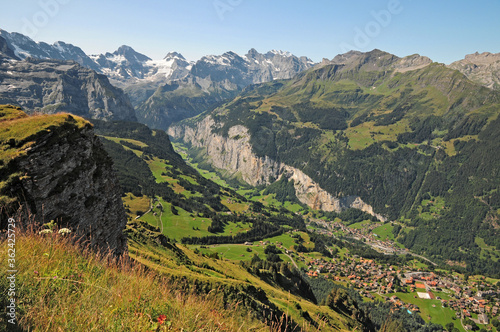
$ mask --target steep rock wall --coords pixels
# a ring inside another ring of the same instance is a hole
[[[18,202],[24,205],[24,210],[33,215],[36,221],[43,223],[55,220],[60,227],[70,227],[79,237],[81,236],[93,248],[105,253],[110,250],[116,255],[120,255],[127,251],[126,237],[123,232],[127,220],[121,199],[121,190],[113,170],[111,159],[104,150],[102,144],[94,133],[90,123],[82,128],[67,123],[59,127],[52,128],[39,134],[34,143],[27,150],[26,154],[14,161],[16,170],[23,175],[11,188],[11,192],[18,198]],[[25,213],[22,222],[28,220]]]
[[[278,179],[285,174],[293,181],[297,198],[303,203],[314,209],[337,212],[350,207],[356,208],[375,216],[381,220],[386,220],[383,216],[376,214],[371,206],[363,202],[361,198],[356,196],[349,196],[341,198],[335,197],[323,189],[305,173],[298,169],[272,159],[268,157],[259,157],[254,154],[250,142],[250,135],[247,128],[241,125],[232,126],[228,132],[228,137],[213,133],[212,129],[218,126],[211,117],[207,116],[193,127],[186,125],[171,126],[168,131],[169,135],[175,139],[181,139],[194,147],[206,149],[206,153],[212,165],[217,168],[225,170],[234,175],[238,175],[246,182],[252,185],[269,184],[269,179]]]
[[[98,74],[92,70],[83,67],[72,61],[41,60],[31,58],[23,61],[0,61],[0,104],[12,104],[21,106],[28,113],[39,112],[49,114],[53,114],[61,112],[67,112],[87,118],[118,121],[136,121],[135,111],[128,98],[121,89],[112,86],[106,76]]]

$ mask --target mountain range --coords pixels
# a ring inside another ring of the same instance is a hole
[[[111,85],[107,77],[69,60],[39,59],[32,57],[20,60],[8,46],[4,38],[0,37],[0,48],[4,50],[0,55],[0,102],[6,104],[13,104],[21,106],[29,113],[40,112],[50,114],[65,111],[91,119],[123,120],[130,121],[136,121],[135,112],[128,98],[122,90]]]
[[[263,54],[252,49],[242,56],[232,52],[227,52],[221,55],[207,55],[196,61],[188,61],[179,52],[171,51],[163,59],[153,60],[147,56],[137,52],[129,46],[121,46],[115,52],[96,55],[88,55],[80,48],[71,44],[59,41],[51,45],[43,42],[36,42],[26,36],[15,32],[11,33],[0,29],[0,36],[5,39],[5,50],[10,49],[11,55],[20,59],[33,58],[42,59],[71,60],[82,66],[107,76],[111,84],[124,90],[128,96],[132,105],[136,110],[137,120],[153,128],[166,129],[174,122],[197,115],[206,110],[218,106],[223,100],[234,97],[247,86],[279,79],[289,79],[301,72],[316,66],[322,66],[340,61],[345,57],[350,57],[352,52],[340,55],[331,60],[325,59],[320,63],[316,63],[306,57],[298,57],[288,52],[274,50]],[[500,80],[500,55],[490,53],[476,54],[468,55],[464,58],[447,66],[458,70],[475,82],[490,88],[498,89]],[[406,61],[423,61],[420,66],[432,61],[427,57],[406,57]]]
[[[499,139],[500,92],[472,82],[462,73],[417,55],[401,58],[379,50],[364,53],[350,52],[287,80],[278,80],[247,88],[244,92],[214,110],[171,126],[168,131],[173,138],[186,143],[197,156],[223,172],[253,186],[266,185],[283,180],[292,183],[298,200],[312,208],[337,212],[349,207],[355,207],[376,216],[381,220],[397,220],[413,230],[401,234],[399,240],[406,246],[436,260],[446,260],[454,264],[463,264],[472,271],[500,271],[499,263],[479,258],[477,238],[483,239],[491,246],[500,248],[498,232],[500,179],[498,175],[498,161]],[[446,202],[441,211],[428,215],[422,205],[425,200]]]
[[[53,44],[37,43],[22,35],[0,31],[7,39],[0,41],[3,57],[0,101],[23,105],[29,111],[56,112],[60,107],[89,118],[111,120],[134,120],[131,104],[121,90],[113,87],[102,73],[109,75],[109,81],[122,86],[135,103],[135,113],[138,120],[152,128],[168,129],[171,136],[201,151],[201,158],[240,181],[254,185],[268,185],[283,178],[292,183],[298,200],[312,208],[337,212],[350,207],[358,208],[382,220],[411,220],[414,230],[399,239],[409,248],[452,262],[463,262],[471,268],[490,269],[474,250],[478,236],[491,246],[497,246],[495,226],[499,217],[495,213],[497,179],[492,155],[479,153],[495,147],[496,142],[485,138],[496,136],[494,124],[498,114],[499,94],[496,89],[498,55],[486,53],[471,55],[448,66],[436,63],[424,56],[412,55],[403,58],[378,50],[366,53],[352,51],[315,64],[305,57],[299,58],[285,52],[275,51],[261,54],[252,49],[244,57],[230,51],[219,56],[206,56],[195,62],[186,61],[180,54],[172,52],[158,63],[124,45],[115,52],[97,56],[87,56],[77,47],[60,42]],[[426,196],[446,200],[450,212],[421,222],[421,204]],[[461,220],[458,228],[435,241],[434,250],[430,249],[421,235],[449,222]],[[482,160],[487,165],[482,178],[467,187],[466,182],[475,177],[473,163]],[[455,204],[464,199],[475,214],[472,222],[459,213],[463,209]],[[471,252],[463,253],[448,245],[449,240],[457,237],[463,240],[454,244],[470,248]],[[462,175],[449,179],[449,168]],[[462,227],[472,227],[473,231],[463,236]],[[454,190],[462,185],[469,189]]]
[[[43,59],[72,60],[85,67],[107,76],[112,84],[123,89],[129,96],[133,106],[137,108],[137,116],[139,121],[153,128],[165,129],[173,122],[196,115],[229,97],[234,96],[246,86],[278,79],[287,79],[304,70],[311,68],[316,63],[305,57],[297,57],[288,52],[272,51],[262,54],[252,48],[246,55],[241,56],[233,52],[227,52],[221,55],[207,55],[195,62],[188,61],[178,52],[169,52],[162,60],[154,60],[124,45],[114,52],[97,55],[86,55],[79,47],[59,41],[51,45],[41,42],[36,42],[20,33],[11,33],[0,29],[0,36],[4,38],[8,47],[20,59],[32,58]]]

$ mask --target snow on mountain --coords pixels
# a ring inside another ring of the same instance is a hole
[[[128,80],[139,80],[154,81],[159,80],[163,81],[167,80],[178,79],[186,76],[191,68],[192,63],[187,61],[180,53],[174,52],[170,52],[162,60],[154,60],[142,54],[137,52],[129,46],[123,45],[116,52],[90,56],[100,67],[102,72],[111,78],[119,81]]]
[[[150,80],[155,80],[161,78],[171,80],[181,79],[187,75],[191,69],[194,63],[186,60],[180,53],[174,52],[169,52],[163,59],[159,60],[150,60],[145,63],[151,68],[148,78]]]
[[[28,57],[43,59],[71,60],[107,76],[113,85],[123,89],[138,112],[138,120],[155,128],[165,128],[174,121],[178,121],[189,116],[194,116],[227,98],[235,96],[239,91],[252,84],[267,82],[278,79],[289,79],[297,74],[314,66],[315,62],[305,57],[297,57],[289,52],[273,50],[263,54],[254,49],[249,50],[244,56],[231,51],[218,55],[207,55],[195,62],[186,60],[180,53],[170,52],[162,59],[157,60],[135,51],[131,46],[122,45],[115,52],[88,56],[79,47],[59,41],[51,45],[41,42],[36,42],[21,34],[0,30],[0,36],[6,40],[0,44],[1,49],[10,50],[11,54],[5,54],[7,61],[15,56],[24,59]]]
[[[268,52],[269,53],[280,56],[287,57],[291,57],[294,55],[288,51],[276,50],[270,50],[272,51]]]
[[[124,45],[112,53],[87,56],[79,47],[59,41],[51,45],[43,42],[35,42],[30,38],[18,33],[11,33],[0,29],[0,36],[6,40],[8,47],[14,51],[15,55],[22,59],[29,57],[44,59],[72,60],[86,67],[106,75],[116,83],[122,86],[132,84],[143,81],[147,82],[156,81],[166,82],[184,78],[188,75],[210,81],[223,81],[243,87],[249,84],[259,83],[276,79],[289,79],[299,72],[315,65],[313,61],[304,57],[297,57],[288,51],[274,50],[262,54],[252,48],[244,57],[230,51],[220,55],[207,55],[195,62],[187,61],[180,53],[170,52],[162,60],[154,60],[141,53],[135,51],[132,47]]]
[[[22,59],[29,57],[41,59],[73,60],[81,65],[91,69],[99,71],[98,66],[79,47],[59,41],[52,45],[42,42],[35,42],[30,38],[19,33],[10,33],[4,30],[0,29],[0,36],[5,39],[9,48],[13,50],[16,56]]]

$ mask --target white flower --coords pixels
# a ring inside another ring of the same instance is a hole
[[[39,234],[44,235],[44,234],[48,234],[52,233],[52,230],[50,229],[45,229],[41,231],[40,230]]]
[[[62,228],[57,232],[60,234],[67,234],[71,233],[71,230],[67,228]]]

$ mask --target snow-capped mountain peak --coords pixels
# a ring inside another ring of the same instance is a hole
[[[188,61],[178,52],[169,52],[163,59],[154,60],[126,45],[122,45],[115,52],[88,56],[79,47],[59,41],[51,45],[41,42],[35,42],[30,38],[18,33],[10,33],[0,29],[0,34],[6,41],[7,45],[19,58],[23,59],[29,56],[41,59],[73,60],[86,67],[108,76],[116,84],[123,87],[142,81],[149,82],[168,82],[189,76],[190,80],[198,82],[202,87],[210,87],[215,82],[222,82],[230,89],[242,88],[250,84],[265,82],[277,79],[289,79],[299,72],[313,66],[314,62],[305,57],[297,57],[286,51],[273,50],[263,54],[253,48],[245,55],[241,56],[231,50],[220,55],[207,55],[195,62]]]
[[[6,41],[9,48],[13,50],[16,56],[22,59],[29,57],[43,59],[72,60],[88,68],[95,70],[99,69],[92,59],[85,54],[79,47],[60,41],[56,42],[52,45],[42,42],[36,42],[30,38],[19,33],[11,33],[0,29],[0,34]]]
[[[164,58],[164,60],[177,59],[186,61],[186,60],[183,55],[177,52],[173,51],[171,52],[169,52]]]
[[[138,62],[143,62],[151,60],[152,59],[142,54],[137,52],[131,47],[126,45],[122,45],[112,54],[116,55],[120,55],[124,57],[129,61]]]
[[[269,52],[268,53],[284,57],[292,57],[294,56],[291,52],[287,51],[277,50],[272,50]]]

